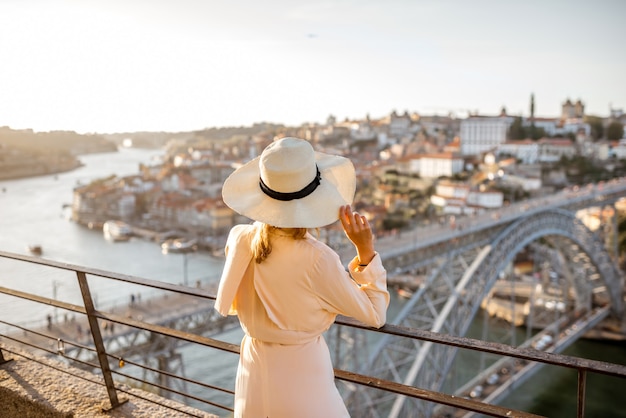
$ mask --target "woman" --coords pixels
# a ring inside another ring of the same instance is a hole
[[[386,273],[374,248],[371,227],[365,218],[349,208],[355,193],[355,174],[353,164],[346,158],[315,152],[307,141],[295,138],[284,138],[269,145],[259,157],[237,169],[224,183],[222,195],[225,203],[238,213],[256,221],[253,225],[236,225],[230,232],[226,246],[226,260],[218,291],[215,307],[222,315],[237,314],[244,331],[235,389],[235,418],[332,418],[350,416],[335,385],[332,364],[328,348],[322,335],[333,323],[338,314],[350,316],[372,327],[381,327],[385,322],[389,296],[386,286]],[[334,251],[311,235],[307,230],[331,224],[339,219],[357,254],[349,264],[347,271]]]

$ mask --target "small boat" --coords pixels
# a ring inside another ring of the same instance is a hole
[[[29,245],[28,248],[31,254],[39,256],[42,255],[43,251],[42,247],[39,245]]]
[[[163,242],[161,245],[162,252],[165,254],[172,253],[186,253],[196,251],[198,247],[196,239],[186,240],[180,238],[177,239],[169,239]]]
[[[121,221],[115,220],[108,220],[103,225],[103,234],[105,239],[116,242],[117,241],[127,241],[131,238],[132,234],[132,228],[127,224]]]

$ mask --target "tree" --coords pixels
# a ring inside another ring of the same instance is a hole
[[[541,127],[537,127],[533,125],[530,128],[530,133],[528,136],[534,140],[537,140],[546,136],[547,135],[544,128]]]
[[[546,132],[543,128],[535,126],[534,124],[529,126],[523,126],[522,117],[516,117],[513,122],[509,128],[508,135],[508,139],[513,140],[519,140],[529,138],[536,140],[546,136]]]
[[[526,138],[526,133],[524,128],[522,125],[522,117],[515,117],[514,122],[510,125],[508,133],[508,139],[513,140],[518,140]]]
[[[585,116],[585,122],[589,124],[591,129],[591,136],[595,139],[593,140],[598,140],[602,138],[604,134],[604,129],[603,122],[602,118],[595,116]]]
[[[624,128],[622,124],[618,122],[611,122],[607,128],[606,133],[607,139],[612,140],[618,140],[623,138],[624,134]]]

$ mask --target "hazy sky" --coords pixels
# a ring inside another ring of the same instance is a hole
[[[383,117],[392,111],[465,115],[467,110],[496,115],[504,105],[511,114],[529,115],[530,93],[534,93],[537,116],[557,116],[565,99],[583,100],[588,114],[608,116],[610,106],[626,109],[626,0],[345,0],[339,1],[209,0],[0,0],[0,126],[41,131],[114,132],[147,130],[186,131],[216,126],[239,126],[264,121],[297,125],[306,122],[324,122],[329,114],[342,118]]]

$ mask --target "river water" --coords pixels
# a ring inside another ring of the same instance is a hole
[[[161,155],[161,151],[122,148],[119,152],[80,156],[84,166],[66,173],[0,182],[0,250],[29,255],[28,245],[39,245],[44,249],[42,258],[172,283],[217,283],[224,261],[203,253],[189,254],[186,260],[182,254],[163,254],[155,243],[136,238],[124,243],[114,243],[104,240],[101,231],[89,229],[69,221],[69,205],[72,200],[72,189],[77,185],[114,174],[119,175],[137,174],[139,165]],[[534,377],[501,403],[506,406],[551,417],[575,417],[576,397],[576,374],[569,371],[552,367],[545,367]],[[54,297],[67,302],[80,304],[80,293],[73,275],[66,272],[43,269],[31,264],[0,260],[0,285],[48,297]],[[226,353],[216,353],[187,346],[181,350],[186,375],[192,378],[211,376],[225,386],[233,388],[237,357]],[[588,377],[587,417],[626,417],[626,408],[622,408],[625,381],[593,374]],[[50,307],[15,300],[0,294],[0,320],[25,324],[43,323],[48,314],[57,315]],[[567,350],[566,354],[626,364],[626,345],[580,340]],[[132,286],[112,281],[90,280],[90,286],[99,308],[125,304],[136,291]],[[229,395],[207,395],[206,389],[190,387],[190,393],[228,404]],[[220,336],[220,338],[237,344],[241,337],[239,330]],[[400,309],[403,301],[394,297],[388,318],[392,318]],[[210,412],[225,415],[223,410],[201,407]],[[149,291],[142,296],[150,297]]]

